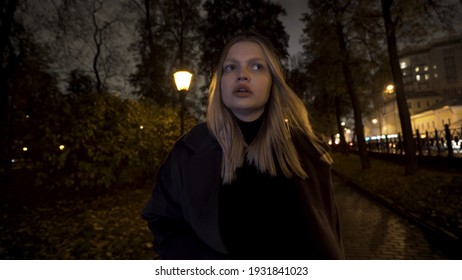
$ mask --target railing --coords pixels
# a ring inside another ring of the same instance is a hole
[[[416,154],[422,156],[434,156],[457,157],[462,157],[462,125],[460,129],[450,129],[446,123],[444,130],[426,131],[423,133],[417,130],[413,137],[416,144]],[[380,137],[376,137],[367,139],[367,150],[371,152],[379,153],[404,154],[403,142],[401,134],[391,136],[387,135]],[[350,144],[352,150],[356,150],[356,143]]]

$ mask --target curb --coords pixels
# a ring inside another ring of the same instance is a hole
[[[341,174],[334,169],[332,169],[332,173],[338,177],[348,185],[359,191],[367,196],[372,199],[388,208],[400,216],[408,220],[428,233],[442,241],[452,247],[456,246],[462,250],[462,240],[458,236],[442,227],[438,226],[423,219],[416,214],[411,212],[407,210],[395,203],[391,200],[364,187],[358,184],[349,178]]]

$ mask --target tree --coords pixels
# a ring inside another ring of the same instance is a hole
[[[95,87],[92,78],[81,70],[79,69],[75,69],[70,72],[68,83],[67,92],[75,95],[84,94],[88,94],[94,91]]]
[[[14,21],[14,17],[17,5],[17,0],[10,0],[8,1],[2,1],[1,8],[0,45],[1,64],[0,67],[0,182],[9,180],[11,173],[11,107],[9,102],[10,96],[8,89],[8,67],[9,69],[8,57],[5,53],[10,45],[10,37]]]
[[[199,11],[201,0],[180,0],[168,1],[164,0],[154,1],[145,0],[142,4],[135,0],[131,2],[137,7],[137,11],[143,15],[138,24],[138,29],[141,35],[140,39],[134,46],[140,59],[135,72],[131,77],[131,83],[136,87],[138,95],[146,97],[161,106],[176,106],[179,102],[181,107],[191,109],[191,104],[195,106],[194,102],[196,98],[189,98],[195,95],[196,87],[195,82],[191,86],[187,96],[178,94],[174,87],[173,72],[180,69],[192,71],[196,78],[200,70],[197,68],[199,48],[198,41],[198,29],[201,19]]]
[[[435,12],[438,17],[444,22],[446,22],[446,15],[450,15],[449,11],[451,6],[446,6],[438,2],[431,0],[427,0],[417,1],[418,3],[407,1],[403,1],[400,5],[394,4],[394,0],[381,0],[381,6],[388,52],[390,65],[394,84],[403,138],[403,145],[405,153],[405,174],[408,175],[416,174],[417,168],[416,145],[414,141],[410,116],[406,95],[404,87],[401,69],[399,64],[399,60],[397,36],[397,30],[398,26],[406,26],[409,28],[417,27],[414,25],[405,25],[401,20],[412,11],[413,15],[428,15],[422,18],[433,18],[430,12]],[[397,13],[393,19],[393,11],[397,10]]]
[[[337,0],[333,0],[333,15],[335,19],[335,25],[341,58],[341,63],[347,91],[350,97],[353,108],[354,116],[355,131],[362,168],[367,169],[371,167],[371,164],[367,152],[364,131],[364,127],[362,121],[362,113],[360,101],[356,89],[350,65],[351,64],[349,51],[347,48],[347,43],[344,31],[344,17],[347,9],[351,2],[341,3]]]
[[[331,1],[309,1],[310,14],[305,14],[303,20],[306,24],[305,33],[308,38],[305,39],[304,48],[310,61],[308,66],[311,71],[317,78],[313,81],[321,85],[320,94],[334,93],[331,104],[335,106],[337,125],[341,139],[341,145],[345,150],[345,141],[342,137],[344,132],[340,123],[341,103],[341,97],[343,92],[349,95],[353,111],[355,131],[360,156],[363,169],[370,168],[370,161],[366,150],[366,146],[362,121],[362,105],[358,93],[358,88],[355,83],[358,77],[354,78],[351,70],[357,57],[352,58],[350,54],[354,46],[349,38],[354,36],[354,32],[351,28],[352,22],[352,15],[357,6],[355,1],[341,1],[333,0]],[[338,79],[338,76],[333,76],[333,74],[341,75],[342,79]],[[320,73],[316,73],[320,68],[324,70]],[[338,83],[343,82],[343,87]],[[335,77],[336,81],[331,79]]]
[[[306,78],[305,68],[305,64],[303,56],[299,54],[290,57],[290,63],[289,68],[287,72],[286,79],[288,84],[301,99],[306,103],[308,98],[308,82]]]
[[[414,142],[412,128],[409,111],[406,98],[401,70],[399,64],[399,59],[395,29],[395,25],[392,20],[391,15],[391,6],[394,1],[382,0],[382,8],[385,27],[390,63],[394,84],[396,95],[396,99],[398,107],[403,137],[403,147],[404,147],[406,163],[405,168],[405,174],[411,175],[417,172],[417,166],[416,147]]]
[[[137,24],[137,29],[140,36],[138,41],[131,46],[136,50],[139,60],[136,66],[136,71],[130,75],[130,82],[135,88],[135,94],[148,98],[158,104],[162,106],[174,101],[169,99],[169,88],[168,64],[169,50],[162,43],[164,32],[162,32],[162,24],[157,15],[161,15],[161,10],[159,1],[148,0],[140,1],[134,0],[130,2],[136,7],[136,11],[140,14],[140,19]]]
[[[124,82],[126,72],[131,71],[131,58],[127,51],[133,32],[130,29],[129,15],[126,0],[121,0],[110,2],[99,0],[55,0],[51,1],[31,1],[28,10],[22,15],[27,23],[26,27],[40,43],[47,46],[54,53],[54,59],[51,70],[62,82],[68,78],[64,75],[72,70],[77,69],[91,75],[94,81],[95,90],[100,93],[106,90],[117,91],[124,91],[126,86]]]
[[[329,136],[334,135],[336,130],[335,119],[340,119],[341,115],[333,107],[335,96],[342,94],[342,87],[338,85],[343,81],[341,76],[338,71],[339,69],[337,61],[337,48],[331,43],[335,41],[334,34],[329,26],[325,21],[326,17],[316,17],[314,9],[310,14],[304,14],[302,20],[305,24],[303,31],[302,41],[303,51],[303,67],[308,85],[309,97],[306,101],[311,116],[313,121],[313,127],[321,133]],[[338,130],[339,135],[343,135],[343,130]],[[323,40],[318,39],[323,37]]]
[[[202,53],[201,58],[201,70],[208,75],[208,80],[213,72],[218,55],[225,43],[237,34],[245,32],[254,31],[259,33],[269,38],[277,50],[279,55],[283,59],[287,59],[288,36],[279,17],[285,15],[285,11],[280,4],[273,3],[267,0],[254,0],[256,1],[242,0],[237,1],[231,0],[206,0],[203,5],[206,15],[204,24],[201,28],[202,41],[201,44]]]
[[[37,132],[37,128],[40,124],[39,115],[53,114],[52,104],[61,97],[58,92],[56,79],[49,72],[49,64],[52,59],[50,55],[46,49],[35,41],[32,35],[19,23],[15,23],[13,31],[10,37],[10,50],[8,54],[7,92],[10,98],[11,113],[10,118],[11,123],[10,132],[10,149],[11,147],[10,162],[12,158],[17,162],[28,165],[40,152],[42,147],[36,144],[41,137]],[[51,122],[48,126],[54,126],[57,122]],[[37,112],[39,107],[42,112]],[[43,104],[43,106],[36,106],[39,104]]]

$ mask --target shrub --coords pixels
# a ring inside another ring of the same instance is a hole
[[[179,119],[176,108],[166,107],[161,108],[155,105],[128,99],[124,100],[111,94],[96,94],[92,93],[67,97],[54,108],[50,108],[47,114],[36,120],[36,141],[31,145],[34,151],[32,160],[37,171],[36,184],[44,186],[49,190],[62,189],[80,191],[92,191],[96,189],[106,189],[111,187],[136,183],[147,183],[154,175],[156,170],[179,135]],[[189,119],[186,124],[192,125],[194,121]]]

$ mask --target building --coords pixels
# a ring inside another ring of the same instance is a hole
[[[446,97],[450,98],[458,96],[462,97],[462,37],[455,38],[437,41],[432,43],[426,47],[421,49],[403,51],[400,57],[400,63],[402,71],[404,84],[406,93],[414,93],[425,92],[429,93],[440,94]]]
[[[453,38],[435,41],[422,48],[402,50],[400,57],[400,63],[405,91],[409,108],[413,130],[419,129],[420,132],[444,129],[444,124],[449,124],[452,129],[461,128],[462,111],[462,36]],[[401,127],[394,90],[390,88],[382,92],[378,107],[371,115],[363,120],[366,136],[395,135],[401,132]]]
[[[411,116],[411,122],[414,129],[419,130],[420,133],[431,132],[436,131],[434,130],[440,131],[444,130],[446,124],[450,125],[449,126],[450,130],[454,130],[461,129],[462,125],[462,99],[454,99],[450,100],[447,100],[434,105],[424,111],[420,113],[415,114]]]

